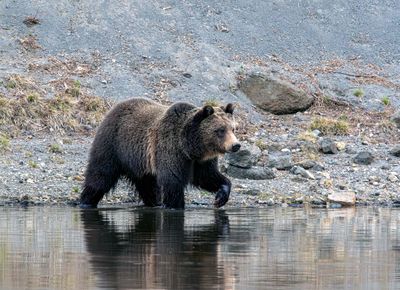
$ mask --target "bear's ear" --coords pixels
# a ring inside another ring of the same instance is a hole
[[[202,109],[203,113],[205,117],[205,118],[213,114],[214,113],[214,109],[213,107],[209,105],[205,105]]]
[[[200,122],[208,117],[214,113],[214,109],[213,107],[209,105],[206,105],[202,108],[195,114],[194,119],[195,122]]]
[[[225,113],[233,114],[234,109],[234,105],[232,103],[228,103],[224,109]]]

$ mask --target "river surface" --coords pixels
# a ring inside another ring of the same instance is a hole
[[[318,209],[292,208],[234,209],[221,210],[203,209],[172,210],[135,208],[115,208],[83,211],[79,209],[67,207],[0,207],[0,289],[237,289],[400,289],[400,210],[385,208]]]

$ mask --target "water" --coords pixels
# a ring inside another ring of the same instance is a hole
[[[278,208],[258,209],[231,209],[227,210],[193,209],[182,211],[137,208],[109,209],[82,211],[78,209],[65,207],[32,207],[28,208],[1,208],[0,213],[0,289],[214,289],[400,289],[400,210],[387,208],[311,209]]]

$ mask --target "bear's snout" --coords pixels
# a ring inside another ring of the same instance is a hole
[[[233,145],[231,149],[232,152],[236,152],[239,151],[239,150],[241,146],[241,144],[240,143],[237,143],[233,144]]]

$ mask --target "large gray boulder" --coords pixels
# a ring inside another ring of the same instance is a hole
[[[276,77],[259,74],[252,74],[239,83],[239,89],[258,107],[274,114],[291,114],[308,109],[312,104],[314,100],[313,96],[309,95],[302,90],[296,87],[287,81],[280,79]]]

